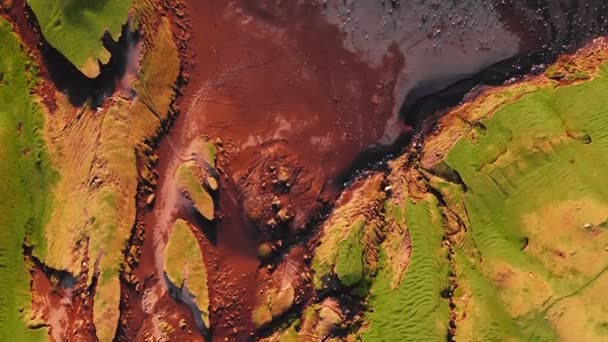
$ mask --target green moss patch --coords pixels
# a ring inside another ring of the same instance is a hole
[[[78,0],[28,0],[28,3],[36,16],[45,39],[82,72],[87,76],[93,78],[99,74],[98,62],[107,63],[110,57],[109,52],[103,47],[101,39],[105,32],[109,32],[112,37],[117,40],[121,33],[122,26],[127,22],[128,13],[131,6],[131,0],[102,0],[98,1]]]
[[[188,162],[179,166],[175,173],[176,185],[180,192],[188,196],[196,210],[205,218],[209,220],[214,220],[214,204],[213,199],[209,193],[203,188],[202,173],[196,162]]]
[[[56,177],[51,169],[42,132],[44,117],[38,103],[34,102],[30,93],[36,81],[35,76],[30,73],[28,67],[31,63],[23,53],[24,48],[12,31],[12,26],[3,19],[0,19],[0,73],[2,80],[0,86],[0,244],[0,340],[32,341],[45,339],[46,331],[33,331],[26,328],[25,321],[29,312],[29,285],[30,279],[24,260],[22,245],[25,240],[41,249],[45,249],[43,227],[47,219],[51,200],[49,190]]]
[[[185,287],[190,294],[194,296],[194,300],[201,313],[201,318],[207,328],[209,325],[209,300],[207,282],[207,272],[202,253],[196,238],[191,229],[186,222],[178,219],[175,223],[168,242],[165,248],[165,259],[164,270],[169,280],[176,286],[181,289]]]
[[[410,200],[406,200],[406,222],[411,235],[412,249],[411,259],[402,281],[396,289],[391,286],[393,276],[383,247],[381,249],[378,275],[374,280],[370,290],[369,303],[369,310],[366,314],[366,321],[369,325],[362,331],[361,336],[364,341],[435,341],[446,340],[449,315],[448,301],[442,297],[442,292],[448,287],[448,264],[446,256],[447,250],[442,246],[443,232],[443,223],[436,199],[431,195],[422,201],[415,203]]]
[[[603,279],[608,262],[605,257],[608,234],[601,226],[608,218],[608,134],[608,98],[608,66],[604,64],[592,81],[562,87],[542,87],[482,118],[483,132],[460,138],[446,156],[444,162],[462,178],[467,190],[460,196],[464,203],[470,242],[457,246],[459,278],[464,295],[472,298],[461,302],[461,306],[469,303],[473,308],[459,325],[463,328],[457,333],[466,340],[502,340],[512,338],[525,340],[546,341],[571,338],[573,329],[590,340],[601,339],[589,326],[602,324],[594,316],[606,316],[608,308],[586,296],[584,290]],[[457,192],[448,192],[441,182],[433,183],[452,205],[459,204]],[[557,314],[556,309],[563,300],[573,300],[567,311],[579,312],[577,319],[566,313]],[[588,324],[578,324],[578,318],[587,320]]]

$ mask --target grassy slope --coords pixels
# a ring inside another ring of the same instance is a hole
[[[383,179],[382,175],[376,175],[361,182],[351,195],[350,199],[339,205],[325,224],[323,228],[324,234],[315,252],[312,262],[312,268],[314,272],[313,282],[316,289],[321,289],[325,278],[335,274],[342,285],[349,287],[358,285],[354,292],[359,295],[366,291],[368,279],[375,271],[377,264],[376,258],[379,240],[378,234],[381,228],[382,222],[380,214],[385,195],[380,189],[380,185]]]
[[[27,235],[32,242],[44,241],[40,237],[50,202],[50,198],[47,191],[54,177],[50,169],[44,141],[41,135],[44,118],[42,112],[29,94],[36,76],[26,70],[30,62],[23,53],[23,48],[12,31],[12,27],[4,20],[0,18],[0,88],[0,161],[0,238],[0,340],[30,341],[44,339],[46,335],[45,331],[33,331],[26,328],[25,323],[19,312],[22,307],[26,315],[29,304],[29,275],[26,269],[21,245]],[[22,134],[17,128],[22,124]]]
[[[46,40],[87,76],[94,77],[99,73],[97,59],[106,64],[110,57],[109,53],[102,45],[101,39],[106,29],[115,40],[120,36],[122,25],[126,23],[128,14],[131,4],[131,0],[102,0],[98,1],[78,0],[27,0],[34,12],[40,25],[43,34]]]
[[[152,178],[150,172],[143,167],[139,176],[135,160],[136,151],[145,150],[144,139],[157,135],[161,121],[169,116],[169,105],[174,95],[174,85],[179,72],[179,57],[172,35],[169,21],[163,17],[155,27],[156,31],[146,38],[139,76],[133,83],[139,97],[130,102],[119,98],[113,98],[108,109],[98,113],[88,108],[73,108],[61,94],[57,94],[58,110],[49,117],[49,126],[46,133],[54,138],[49,146],[53,163],[61,177],[54,189],[54,195],[57,200],[49,221],[45,228],[45,239],[50,248],[41,251],[37,245],[33,252],[49,266],[79,275],[86,246],[82,242],[88,239],[88,253],[93,261],[100,257],[100,278],[95,292],[94,315],[97,335],[101,341],[111,340],[115,333],[119,312],[120,289],[119,274],[123,258],[123,251],[129,238],[135,219],[135,203],[138,178]],[[138,14],[150,19],[150,4],[137,0]],[[154,99],[154,111],[143,99]],[[93,267],[87,270],[92,276]]]
[[[608,139],[608,68],[604,64],[594,81],[566,87],[544,87],[510,104],[502,106],[492,117],[481,121],[485,128],[475,128],[475,133],[459,140],[449,152],[445,160],[450,167],[458,171],[467,187],[464,199],[469,219],[471,239],[483,257],[481,262],[472,257],[473,251],[467,247],[461,250],[459,280],[471,290],[476,312],[467,316],[473,327],[463,339],[503,339],[509,337],[530,340],[551,340],[558,336],[563,338],[569,322],[553,312],[551,304],[558,298],[581,291],[602,276],[606,266],[604,247],[608,245],[608,234],[602,225],[608,218]],[[594,339],[607,338],[606,331],[598,328],[607,323],[599,316],[587,316],[588,322],[579,331]],[[606,317],[608,308],[583,298],[587,307],[572,310],[593,310]],[[587,231],[582,226],[587,223],[597,226]],[[529,243],[522,252],[527,238]]]
[[[386,253],[381,248],[380,261],[381,266],[370,290],[369,304],[370,310],[366,315],[366,320],[370,325],[362,332],[363,341],[437,341],[446,339],[449,316],[448,302],[441,297],[441,292],[448,286],[448,267],[445,250],[442,246],[443,232],[443,222],[434,197],[430,196],[417,203],[407,200],[406,207],[406,218],[412,241],[412,255],[409,266],[401,283],[394,289],[391,285],[393,278],[390,266],[386,264]]]
[[[603,65],[593,81],[560,87],[551,82],[523,83],[504,89],[490,96],[482,107],[470,106],[472,118],[483,118],[479,124],[465,121],[469,113],[463,112],[443,130],[443,135],[431,141],[425,153],[433,154],[437,147],[450,146],[455,137],[462,135],[433,169],[436,173],[453,177],[456,170],[467,188],[430,174],[428,184],[441,195],[450,210],[440,209],[434,196],[427,194],[424,200],[397,206],[390,200],[386,212],[386,221],[389,227],[402,226],[409,230],[412,246],[411,258],[405,275],[393,274],[398,265],[388,259],[397,250],[407,253],[389,234],[382,245],[378,273],[372,284],[366,321],[360,333],[363,340],[444,340],[448,327],[449,308],[439,293],[446,288],[449,270],[447,255],[440,243],[444,232],[464,223],[468,227],[454,238],[452,266],[457,285],[453,298],[455,305],[456,339],[468,341],[509,340],[550,341],[601,340],[608,338],[608,294],[601,290],[608,282],[608,263],[605,256],[608,240],[608,171],[608,65]],[[419,196],[425,185],[410,177],[408,188]],[[398,179],[390,179],[394,189],[398,189]],[[449,219],[442,223],[441,210]]]
[[[195,236],[186,222],[182,220],[178,220],[174,225],[171,235],[165,249],[165,262],[164,269],[168,278],[173,284],[179,288],[186,287],[191,294],[195,297],[195,301],[201,313],[201,318],[206,326],[209,327],[209,299],[207,287],[207,274],[201,250]]]
[[[202,184],[200,167],[199,169],[196,162],[191,161],[179,166],[175,173],[176,185],[180,190],[180,191],[188,193],[195,209],[205,218],[209,220],[214,220],[214,204],[213,199],[209,193],[204,188]]]

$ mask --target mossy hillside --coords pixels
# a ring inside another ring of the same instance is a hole
[[[381,218],[382,207],[385,197],[385,193],[379,189],[384,176],[378,174],[360,182],[352,194],[346,196],[349,200],[339,200],[340,204],[323,227],[323,235],[313,257],[312,263],[314,287],[318,290],[324,288],[323,280],[335,274],[340,282],[347,287],[351,287],[361,283],[361,290],[365,291],[366,283],[377,267],[377,250],[383,234],[383,222]]]
[[[302,312],[301,323],[299,322],[298,340],[307,341],[332,341],[337,337],[331,336],[344,322],[344,318],[341,310],[338,304],[334,299],[326,298],[320,303],[313,304],[309,306]]]
[[[274,319],[276,319],[284,314],[293,306],[295,298],[295,288],[290,284],[279,287],[272,287],[263,291],[260,295],[260,305],[254,310],[253,319],[254,324],[258,329],[268,325]]]
[[[180,192],[189,198],[195,210],[205,218],[209,220],[214,220],[214,208],[215,208],[213,199],[203,186],[202,173],[199,164],[193,161],[189,161],[179,166],[176,171],[175,176],[176,185]]]
[[[87,76],[93,78],[100,73],[98,62],[107,63],[111,54],[104,48],[101,39],[107,30],[116,41],[120,37],[122,26],[127,22],[129,9],[131,8],[131,0],[108,0],[98,1],[76,0],[57,0],[53,1],[41,0],[28,0],[29,5],[35,14],[45,39],[82,72]]]
[[[445,162],[459,173],[468,189],[464,198],[476,245],[484,255],[500,255],[514,262],[525,263],[529,261],[521,251],[527,234],[520,229],[523,216],[551,203],[557,203],[573,199],[590,198],[605,204],[608,199],[608,190],[603,185],[608,179],[608,160],[606,153],[608,146],[608,134],[602,128],[608,126],[608,119],[604,109],[608,102],[602,94],[608,89],[606,73],[602,72],[594,81],[571,87],[542,89],[498,110],[491,119],[483,120],[484,132],[474,141],[462,138],[449,152]],[[579,134],[586,138],[577,138]],[[595,101],[588,101],[591,96]],[[588,143],[587,136],[592,142]]]
[[[339,243],[337,244],[336,249],[339,251],[335,260],[334,271],[341,283],[345,286],[350,287],[360,282],[364,274],[364,244],[362,240],[362,236],[365,230],[366,222],[364,217],[359,217],[353,224],[347,237]]]
[[[478,122],[481,118],[486,117],[504,105],[510,103],[527,94],[532,93],[538,89],[544,82],[531,82],[517,83],[507,87],[500,87],[488,94],[484,94],[477,99],[471,102],[466,102],[441,119],[438,126],[438,133],[430,136],[425,139],[420,162],[423,167],[427,169],[432,169],[438,174],[443,175],[442,169],[443,160],[447,152],[464,134],[473,137],[482,129]]]
[[[174,87],[179,71],[179,59],[168,20],[162,18],[150,33],[143,51],[142,62],[146,67],[149,96],[167,99],[159,103],[155,113],[138,97],[131,102],[114,96],[105,110],[96,112],[86,107],[74,109],[62,94],[56,94],[58,109],[50,116],[45,134],[50,137],[50,147],[53,164],[61,176],[53,191],[58,203],[54,208],[49,222],[45,228],[45,238],[50,248],[44,251],[35,246],[34,253],[48,266],[78,274],[82,271],[89,273],[89,281],[93,273],[93,267],[81,268],[83,258],[87,252],[92,260],[100,259],[100,276],[95,293],[94,314],[97,336],[104,341],[111,340],[115,334],[119,311],[120,289],[119,274],[125,248],[135,220],[135,203],[138,180],[150,184],[155,181],[149,170],[148,162],[143,164],[138,175],[135,157],[139,154],[145,163],[146,140],[157,135],[162,121],[168,117],[170,100],[174,97]],[[139,79],[143,77],[141,69]],[[162,73],[153,70],[162,69]]]
[[[331,274],[335,273],[342,284],[349,287],[358,283],[363,278],[363,249],[361,237],[366,226],[366,218],[362,215],[349,224],[344,218],[337,221],[328,230],[329,234],[334,234],[335,238],[327,237],[318,249],[319,254],[315,254],[313,261],[313,269],[315,273],[314,280],[315,287],[319,289],[323,287],[322,278]],[[339,241],[335,241],[335,246],[332,241],[339,237],[338,232],[344,235]]]
[[[4,19],[0,19],[0,88],[0,161],[0,250],[0,340],[30,341],[45,340],[46,330],[31,330],[26,327],[29,311],[29,301],[30,277],[24,261],[22,244],[25,240],[44,249],[43,227],[47,219],[51,203],[50,189],[55,179],[46,150],[46,143],[42,134],[44,123],[44,115],[38,104],[30,94],[37,77],[29,71],[32,63],[23,52],[25,49],[13,32],[12,26]]]
[[[432,169],[438,174],[443,176],[440,165],[451,147],[464,135],[472,139],[484,128],[479,121],[484,118],[490,117],[500,108],[510,103],[515,102],[523,96],[533,93],[542,88],[548,89],[566,85],[570,85],[583,83],[601,73],[602,66],[608,57],[608,38],[602,37],[595,39],[572,55],[561,55],[554,64],[549,67],[544,75],[528,78],[524,81],[491,88],[484,91],[478,96],[470,101],[466,101],[442,117],[437,124],[435,132],[425,138],[420,161],[421,166],[426,169]],[[550,77],[556,70],[568,76],[564,79],[555,80]],[[576,77],[576,73],[582,73],[588,77]]]
[[[188,148],[188,152],[189,156],[196,160],[200,164],[211,167],[215,167],[216,160],[217,154],[217,150],[214,144],[209,142],[204,139],[194,139]]]
[[[407,249],[389,233],[381,246],[378,275],[374,278],[368,299],[369,307],[361,334],[363,340],[443,340],[449,328],[450,311],[442,294],[450,295],[449,273],[457,286],[453,296],[456,339],[471,341],[500,340],[528,340],[532,341],[573,340],[583,336],[588,340],[602,340],[606,335],[606,305],[597,289],[608,281],[605,254],[607,212],[605,189],[601,187],[606,177],[605,128],[608,122],[603,108],[608,108],[601,94],[606,92],[606,66],[601,66],[594,74],[595,80],[584,83],[577,77],[569,87],[557,87],[555,82],[533,80],[502,89],[465,106],[472,111],[460,111],[444,120],[439,135],[431,137],[423,155],[423,166],[432,166],[432,174],[420,169],[423,179],[408,176],[408,172],[391,172],[389,183],[393,188],[393,196],[387,202],[384,216],[391,233],[396,225],[409,229],[412,252],[405,275],[399,276],[395,250],[407,255]],[[441,254],[433,260],[444,266],[427,274],[438,275],[435,290],[428,286],[432,281],[420,279],[421,259],[428,263],[433,256],[420,257],[420,231],[428,233],[436,230],[435,250]],[[417,311],[415,315],[407,317],[407,300],[414,302],[413,308],[445,308],[431,313]],[[412,196],[401,211],[395,197],[405,192]],[[441,247],[444,233],[450,234],[452,258],[448,259],[448,246]],[[414,222],[425,222],[436,216],[441,222],[435,225],[426,222],[417,231]],[[402,289],[413,284],[426,289],[422,291]],[[416,206],[432,204],[433,210],[416,210]],[[429,302],[440,301],[437,305],[423,305],[426,293]],[[427,318],[442,311],[436,320]],[[403,180],[407,190],[399,186]],[[427,186],[435,191],[430,195]]]
[[[384,204],[384,214],[385,236],[380,249],[385,256],[381,266],[389,268],[382,271],[387,274],[391,274],[390,288],[395,289],[401,282],[411,256],[411,240],[406,221],[406,202],[408,190],[408,181],[411,177],[407,170],[408,160],[408,155],[404,155],[388,163],[391,172],[387,175],[387,183],[390,190],[390,196],[388,196]]]
[[[207,272],[200,247],[195,236],[185,220],[176,220],[168,242],[165,248],[165,258],[164,269],[168,279],[177,287],[181,289],[185,287],[190,294],[194,296],[194,300],[198,308],[201,312],[201,318],[207,328],[209,325],[209,300],[207,282]]]
[[[441,295],[448,286],[449,265],[447,259],[447,250],[443,245],[443,222],[437,201],[431,194],[421,200],[415,203],[409,197],[405,202],[406,223],[411,236],[412,250],[411,259],[400,284],[394,289],[392,269],[387,263],[387,254],[383,242],[381,249],[378,274],[373,281],[368,299],[369,309],[365,316],[368,326],[359,333],[363,341],[410,341],[414,340],[427,341],[438,341],[447,339],[449,313],[448,301]]]
[[[567,311],[575,311],[588,320],[583,324],[577,324],[581,333],[592,339],[602,339],[603,334],[595,335],[588,332],[603,330],[587,328],[602,325],[601,316],[605,316],[607,308],[597,301],[585,296],[587,288],[604,280],[607,265],[604,248],[608,245],[608,234],[602,225],[608,218],[608,192],[604,185],[608,179],[608,122],[606,93],[608,89],[608,68],[604,63],[591,81],[563,87],[546,86],[486,114],[475,134],[460,138],[448,153],[444,163],[459,174],[467,189],[463,196],[470,224],[469,229],[473,243],[460,247],[460,269],[459,282],[470,289],[478,314],[468,314],[470,322],[463,322],[460,326],[473,325],[473,330],[490,339],[500,339],[513,336],[528,340],[550,340],[572,336],[572,332],[563,327],[571,324],[563,313],[556,312],[559,303],[566,299],[575,302]],[[486,317],[502,317],[491,321]]]
[[[108,340],[112,338],[119,313],[118,304],[120,300],[119,281],[120,264],[122,263],[122,253],[128,240],[135,218],[135,197],[138,181],[153,182],[149,170],[145,167],[138,176],[135,158],[136,153],[146,149],[145,139],[156,136],[162,123],[169,115],[171,102],[175,95],[174,88],[179,72],[179,60],[176,46],[172,39],[170,24],[166,18],[162,18],[147,46],[141,62],[142,66],[138,73],[138,79],[147,81],[146,96],[159,99],[153,109],[144,104],[144,93],[140,90],[136,99],[130,103],[116,106],[109,110],[102,126],[102,136],[99,154],[106,161],[104,174],[109,174],[115,187],[106,195],[99,194],[96,198],[93,207],[100,208],[100,217],[108,213],[105,230],[100,225],[90,233],[99,243],[94,250],[113,251],[102,259],[102,273],[96,294],[94,312],[95,323],[100,340]],[[115,198],[119,210],[109,211],[103,209],[108,197]],[[136,9],[140,10],[140,2],[137,0]]]
[[[537,341],[555,337],[547,323],[544,319],[531,321],[527,323],[536,323],[531,326],[523,327],[519,325],[517,319],[511,316],[500,297],[501,288],[481,273],[476,264],[471,262],[468,258],[459,252],[456,256],[457,266],[456,271],[459,285],[454,294],[457,318],[464,318],[457,321],[456,338],[468,341],[527,340],[533,340]],[[518,296],[524,295],[520,293]]]
[[[168,118],[171,110],[171,104],[175,97],[175,84],[179,76],[180,62],[177,47],[173,39],[171,24],[167,18],[161,17],[157,25],[153,26],[152,15],[148,13],[153,7],[148,0],[138,0],[133,3],[138,13],[146,18],[147,29],[153,33],[144,37],[145,52],[140,64],[141,64],[137,79],[133,81],[132,87],[137,92],[137,97],[133,103],[132,115],[134,123],[131,127],[133,139],[140,143],[144,137],[156,136],[159,132],[161,122]]]

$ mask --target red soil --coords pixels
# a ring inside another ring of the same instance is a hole
[[[396,42],[390,45],[380,62],[372,65],[360,54],[345,48],[346,35],[335,25],[329,23],[320,5],[290,1],[263,2],[250,0],[230,1],[186,1],[185,12],[190,16],[190,32],[182,33],[190,38],[187,56],[192,66],[184,70],[189,83],[179,103],[182,112],[159,147],[159,177],[154,210],[144,217],[146,237],[142,254],[151,259],[144,262],[156,265],[157,277],[162,271],[162,251],[174,218],[187,216],[180,209],[179,201],[172,197],[174,193],[172,175],[192,140],[204,136],[223,139],[218,159],[221,186],[217,200],[217,217],[213,225],[190,218],[206,235],[204,252],[209,274],[212,336],[214,340],[244,340],[255,334],[251,318],[257,292],[263,285],[256,284],[259,262],[256,253],[258,244],[264,240],[277,244],[280,239],[311,229],[307,224],[316,218],[321,209],[333,203],[342,185],[337,183],[338,177],[348,170],[360,154],[386,137],[387,122],[396,116],[395,90],[406,61]],[[397,129],[392,138],[410,131],[396,122]],[[287,218],[280,219],[274,202],[286,212]]]
[[[403,66],[403,56],[393,48],[380,67],[374,69],[343,47],[341,34],[337,28],[324,20],[319,7],[288,4],[267,7],[251,0],[238,4],[193,1],[185,3],[192,22],[191,49],[195,65],[189,74],[190,79],[181,104],[182,112],[167,139],[170,143],[161,144],[159,152],[161,159],[158,201],[162,204],[164,183],[163,160],[181,155],[191,139],[203,135],[223,137],[225,149],[218,160],[222,186],[218,200],[220,216],[215,225],[216,236],[205,250],[210,276],[211,318],[214,339],[243,339],[255,333],[250,317],[255,298],[257,268],[259,264],[256,253],[259,241],[288,233],[271,231],[264,223],[277,215],[270,205],[275,195],[293,218],[282,228],[291,231],[302,229],[325,203],[333,201],[340,187],[332,181],[340,172],[344,171],[361,151],[378,141],[383,134],[386,122],[392,115],[395,76]],[[288,184],[277,184],[279,168],[288,175]]]

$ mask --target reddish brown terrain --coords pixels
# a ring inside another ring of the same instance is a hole
[[[484,18],[481,23],[470,22],[477,30],[444,35],[439,32],[447,17],[431,18],[422,31],[407,21],[407,11],[398,7],[371,7],[380,13],[375,21],[362,13],[370,4],[348,10],[338,5],[334,8],[317,3],[238,1],[187,1],[181,12],[186,14],[188,49],[183,53],[193,63],[184,70],[188,85],[179,101],[181,113],[160,145],[159,179],[154,208],[144,216],[145,241],[142,254],[141,278],[145,279],[148,263],[156,265],[157,279],[162,279],[162,253],[170,227],[176,218],[189,216],[180,208],[180,200],[173,195],[173,174],[178,164],[187,158],[187,148],[194,138],[209,137],[219,149],[217,170],[220,174],[217,219],[213,223],[192,219],[202,231],[210,283],[212,337],[216,339],[241,339],[253,335],[252,313],[257,292],[264,287],[263,274],[257,275],[260,264],[257,251],[259,244],[268,241],[278,255],[271,263],[280,262],[283,251],[288,251],[297,236],[307,236],[323,210],[332,206],[343,185],[344,175],[350,173],[363,153],[386,152],[392,143],[408,136],[412,129],[398,119],[400,107],[410,90],[415,89],[420,94],[443,87],[454,79],[519,52],[518,37],[511,34],[496,20]],[[481,27],[506,39],[505,44],[479,43],[479,37],[488,37]],[[377,30],[388,25],[392,11],[404,11],[393,22],[408,26],[407,30],[389,29]],[[147,289],[166,299],[161,281]]]

